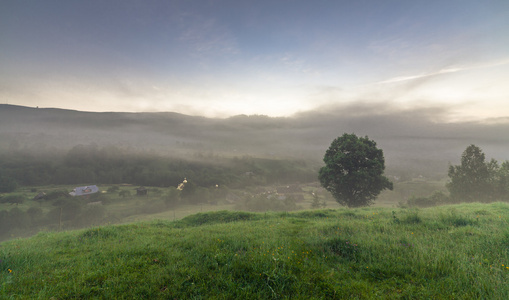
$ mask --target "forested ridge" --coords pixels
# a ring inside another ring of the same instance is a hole
[[[307,182],[316,180],[316,167],[302,160],[258,158],[248,156],[225,158],[212,155],[196,155],[188,160],[182,158],[161,156],[150,153],[135,153],[113,146],[100,147],[93,144],[76,146],[62,156],[51,155],[37,156],[33,154],[20,152],[0,154],[0,176],[5,182],[14,180],[20,186],[31,186],[55,184],[116,184],[125,183],[158,187],[176,186],[186,177],[198,186],[207,187],[218,185],[225,185],[234,188],[256,184],[279,183]]]

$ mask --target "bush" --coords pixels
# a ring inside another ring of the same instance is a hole
[[[120,188],[117,186],[112,186],[108,188],[107,191],[109,193],[113,193],[118,192]]]
[[[67,191],[63,190],[55,190],[57,191],[52,191],[47,193],[45,199],[50,200],[54,200],[60,198],[69,198],[71,197]]]
[[[73,199],[59,199],[52,204],[57,207],[49,212],[47,216],[49,220],[54,222],[57,221],[71,221],[75,219],[80,215],[82,206],[79,202]]]
[[[131,192],[127,190],[122,190],[119,192],[119,196],[123,198],[129,197],[131,196]]]
[[[435,204],[430,198],[426,197],[411,197],[408,201],[409,208],[410,207],[430,207],[435,205]]]
[[[431,196],[427,197],[413,197],[408,200],[408,205],[411,207],[428,207],[446,204],[450,202],[449,197],[442,192],[440,191],[435,191]]]
[[[9,195],[0,199],[0,203],[4,203],[17,204],[15,205],[22,204],[24,201],[24,197],[20,195]]]

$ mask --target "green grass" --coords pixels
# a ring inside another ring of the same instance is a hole
[[[509,205],[504,203],[489,204],[469,204],[419,209],[370,208],[303,211],[291,213],[253,213],[221,211],[196,214],[177,221],[159,220],[54,233],[40,233],[32,238],[12,240],[0,244],[0,299],[235,299],[282,299],[286,298],[305,299],[319,298],[358,299],[509,299]]]

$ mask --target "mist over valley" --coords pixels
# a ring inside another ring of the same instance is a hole
[[[83,1],[53,0],[43,1],[0,1],[0,299],[509,299],[509,34],[509,0],[416,1],[333,1],[143,0]]]
[[[12,151],[25,151],[40,155],[47,153],[64,153],[77,145],[116,146],[125,150],[191,159],[213,155],[230,158],[244,156],[303,159],[314,165],[320,165],[323,154],[334,138],[344,133],[353,133],[373,139],[385,153],[387,173],[399,176],[403,174],[440,178],[446,176],[448,164],[457,164],[462,151],[471,143],[481,147],[488,157],[501,161],[509,159],[509,134],[509,122],[502,120],[495,122],[446,123],[432,120],[438,113],[425,110],[403,110],[391,109],[380,105],[356,105],[298,113],[291,117],[269,117],[261,115],[240,115],[227,118],[208,118],[172,113],[156,113],[86,112],[49,108],[34,108],[10,105],[0,105],[0,154]]]

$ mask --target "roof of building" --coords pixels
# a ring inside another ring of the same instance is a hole
[[[69,193],[72,196],[79,196],[91,194],[95,193],[99,191],[99,188],[95,185],[89,185],[91,186],[76,187],[73,191]]]

